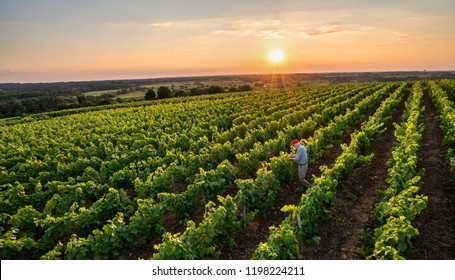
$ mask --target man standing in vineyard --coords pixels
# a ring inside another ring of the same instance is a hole
[[[291,155],[289,159],[294,161],[297,163],[298,167],[298,176],[299,180],[304,186],[308,188],[312,187],[312,185],[305,179],[307,170],[308,168],[308,158],[307,151],[305,146],[300,144],[299,140],[294,139],[290,145],[296,148],[296,155]],[[302,192],[304,189],[301,187],[295,189],[296,192]]]

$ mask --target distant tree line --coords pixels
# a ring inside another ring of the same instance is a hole
[[[194,87],[187,91],[181,89],[174,91],[170,88],[166,86],[160,86],[156,92],[152,89],[147,89],[145,96],[145,100],[161,99],[173,97],[190,96],[209,94],[216,94],[228,92],[241,92],[254,90],[251,86],[246,84],[238,87],[232,86],[226,90],[224,87],[218,85],[214,85],[207,87]]]
[[[63,96],[61,95],[70,96],[74,96],[82,93],[94,91],[109,90],[115,90],[132,88],[139,85],[140,83],[129,80],[112,80],[110,81],[92,81],[70,82],[42,83],[4,83],[0,84],[0,100],[11,95],[19,99],[35,97],[43,97],[44,95],[51,96]]]
[[[89,96],[79,95],[77,96],[67,97],[63,96],[30,98],[19,100],[21,99],[16,99],[0,103],[0,118],[13,117],[31,114],[60,110],[84,107],[97,106],[123,102],[122,98],[113,99],[100,96]]]

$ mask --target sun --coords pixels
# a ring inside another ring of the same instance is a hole
[[[284,60],[285,56],[283,52],[281,50],[277,49],[270,51],[267,56],[267,57],[270,61],[274,63],[278,63]]]

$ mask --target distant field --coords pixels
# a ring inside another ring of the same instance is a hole
[[[114,94],[118,91],[116,90],[103,90],[99,91],[93,91],[84,93],[83,95],[92,96],[100,96],[104,94]]]
[[[117,95],[113,98],[129,99],[133,100],[144,99],[146,90],[150,88],[156,91],[162,86],[167,87],[174,91],[182,90],[188,92],[192,88],[199,87],[203,88],[213,86],[219,86],[224,87],[227,92],[231,86],[237,87],[246,84],[255,87],[255,82],[245,82],[241,80],[226,80],[228,81],[218,80],[200,82],[196,80],[194,81],[170,82],[157,83],[153,84],[148,84],[141,87],[146,89],[133,91],[125,94],[118,94],[117,91],[121,89],[115,90],[109,90],[93,91],[84,93],[84,95],[89,96],[101,96],[104,94],[112,94]]]

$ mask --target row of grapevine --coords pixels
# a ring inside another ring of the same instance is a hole
[[[406,108],[403,114],[402,123],[400,126],[396,125],[395,135],[397,140],[393,147],[391,157],[387,163],[388,168],[388,176],[386,180],[388,187],[384,192],[382,200],[378,203],[372,215],[373,220],[377,226],[371,239],[370,250],[365,250],[364,254],[366,255],[367,259],[404,259],[403,255],[409,247],[411,238],[419,233],[418,230],[411,225],[412,220],[424,209],[426,208],[428,197],[417,194],[422,184],[421,179],[422,174],[417,169],[417,152],[420,147],[420,142],[422,138],[422,132],[424,128],[421,122],[421,116],[424,108],[420,106],[423,94],[421,84],[416,82],[412,89],[412,93],[406,103]]]
[[[446,79],[448,80],[430,81],[430,84],[434,84],[435,83],[439,86],[445,91],[446,91],[447,95],[450,98],[448,99],[454,100],[455,96],[455,80],[450,80]]]
[[[384,130],[383,127],[386,122],[390,120],[392,114],[402,100],[407,84],[403,84],[385,101],[381,105],[374,115],[370,117],[368,121],[363,124],[360,131],[354,132],[351,136],[351,142],[349,146],[343,145],[343,152],[336,160],[331,168],[325,167],[320,177],[313,179],[313,187],[308,189],[306,193],[302,195],[301,202],[297,205],[290,205],[283,207],[283,211],[290,212],[290,215],[283,221],[279,227],[271,227],[271,231],[268,241],[260,244],[253,255],[253,259],[296,259],[300,257],[305,243],[318,241],[317,232],[320,226],[330,218],[330,212],[334,204],[334,200],[336,188],[341,181],[346,180],[353,170],[357,167],[368,162],[374,155],[364,155],[371,141],[378,138]]]
[[[438,115],[437,119],[440,126],[444,133],[444,141],[448,148],[447,157],[450,163],[452,174],[455,174],[455,103],[450,100],[448,94],[446,94],[450,92],[452,96],[455,96],[455,83],[447,81],[443,81],[442,84],[446,92],[439,85],[439,84],[433,81],[429,81],[429,93],[436,107]]]

